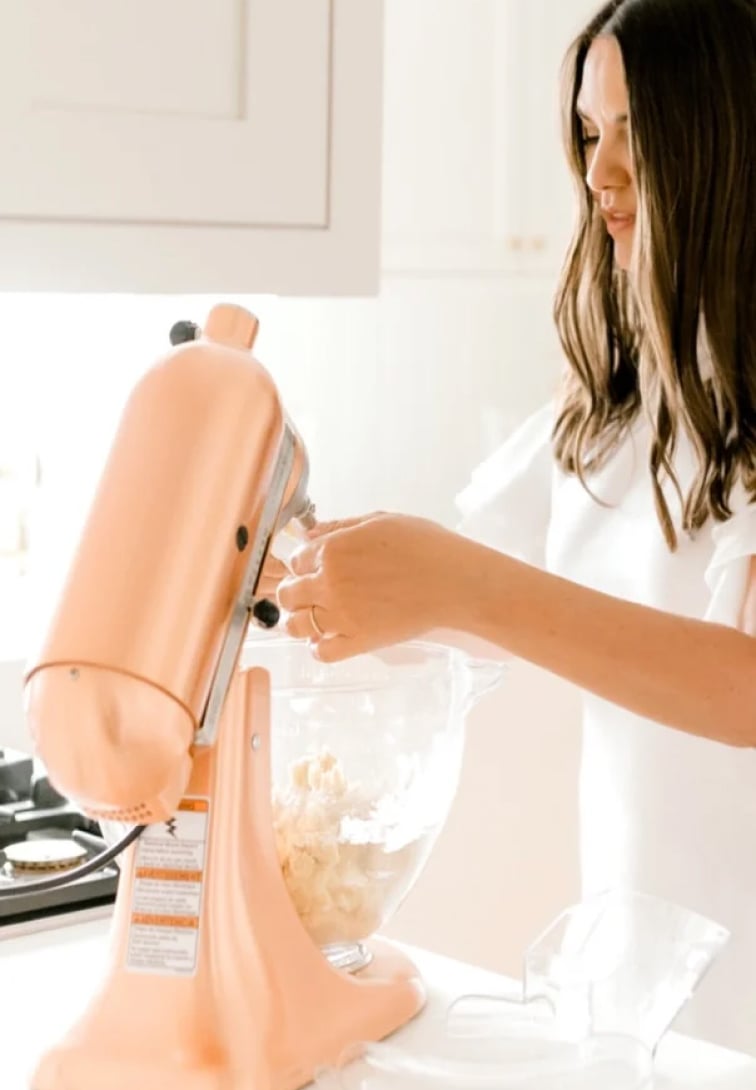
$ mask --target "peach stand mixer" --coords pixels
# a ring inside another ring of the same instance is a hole
[[[382,1039],[417,1014],[424,1004],[424,990],[412,962],[387,943],[371,942],[372,962],[355,976],[332,967],[306,932],[286,890],[276,851],[271,820],[269,675],[259,668],[236,669],[263,564],[273,535],[292,520],[311,521],[306,452],[284,413],[271,377],[251,355],[258,321],[241,307],[214,307],[201,334],[176,346],[143,377],[129,399],[78,547],[41,650],[29,665],[26,684],[27,718],[38,751],[57,787],[97,818],[145,826],[122,858],[109,965],[98,993],[65,1039],[40,1060],[32,1090],[295,1090],[310,1081],[317,1068],[333,1063],[350,1041]]]

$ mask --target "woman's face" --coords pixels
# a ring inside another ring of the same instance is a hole
[[[614,242],[615,259],[620,268],[627,269],[630,263],[637,207],[637,200],[629,135],[629,104],[621,52],[616,37],[605,36],[594,39],[587,53],[577,107],[583,138],[587,171],[586,180],[606,223],[607,230]]]

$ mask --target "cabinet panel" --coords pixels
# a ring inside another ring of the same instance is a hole
[[[433,270],[444,273],[554,275],[559,267],[573,226],[574,194],[561,142],[559,79],[564,52],[595,5],[595,0],[407,0],[388,9],[387,40],[393,63],[387,74],[387,104],[390,123],[386,136],[384,217],[386,225],[385,267],[393,273],[420,274]],[[422,80],[418,79],[417,58],[423,57]]]
[[[398,245],[432,246],[437,242],[462,241],[489,231],[491,206],[491,177],[492,75],[490,62],[492,21],[491,0],[394,0],[386,9],[387,66],[385,76],[386,123],[384,165],[384,230],[392,248]]]
[[[98,0],[69,0],[63,5],[50,4],[48,0],[26,0],[24,16],[28,54],[24,97],[34,109],[91,110],[238,119],[243,113],[243,95],[246,5],[240,0],[220,0],[209,7],[203,0],[131,0],[130,5],[103,4]]]
[[[46,0],[0,0],[0,135],[5,155],[0,181],[0,290],[325,295],[374,294],[379,280],[383,17],[383,0],[147,0],[71,0],[55,5]]]
[[[128,5],[79,0],[55,6],[47,0],[4,1],[1,13],[6,52],[0,75],[0,94],[5,102],[0,129],[8,166],[0,176],[0,210],[5,217],[101,220],[148,223],[280,223],[325,226],[327,217],[330,21],[328,0],[278,0],[274,3],[215,0],[211,6],[196,0],[132,0]]]
[[[494,58],[495,87],[494,142],[494,237],[503,246],[526,261],[546,263],[557,268],[570,238],[574,216],[574,191],[562,143],[561,120],[561,68],[567,48],[595,9],[595,0],[573,0],[555,5],[552,0],[495,0]]]

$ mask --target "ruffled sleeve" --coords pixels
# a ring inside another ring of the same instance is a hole
[[[456,505],[462,516],[458,529],[463,535],[538,567],[545,566],[545,542],[550,518],[553,462],[551,436],[554,419],[554,405],[549,403],[531,416],[515,430],[502,446],[473,472],[470,483],[456,498]]]
[[[706,620],[734,627],[738,625],[743,607],[750,568],[750,558],[756,554],[756,497],[749,496],[740,485],[733,493],[730,505],[734,513],[725,523],[715,523],[711,532],[714,545],[713,555],[705,574],[706,581],[711,593],[711,597]]]

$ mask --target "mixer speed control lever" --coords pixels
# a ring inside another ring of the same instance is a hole
[[[263,627],[267,629],[273,628],[278,624],[280,617],[280,612],[279,608],[275,603],[268,599],[260,599],[253,604],[252,611],[253,618]]]
[[[170,343],[173,347],[198,339],[201,334],[200,328],[196,323],[186,320],[178,320],[172,327],[169,334]]]

